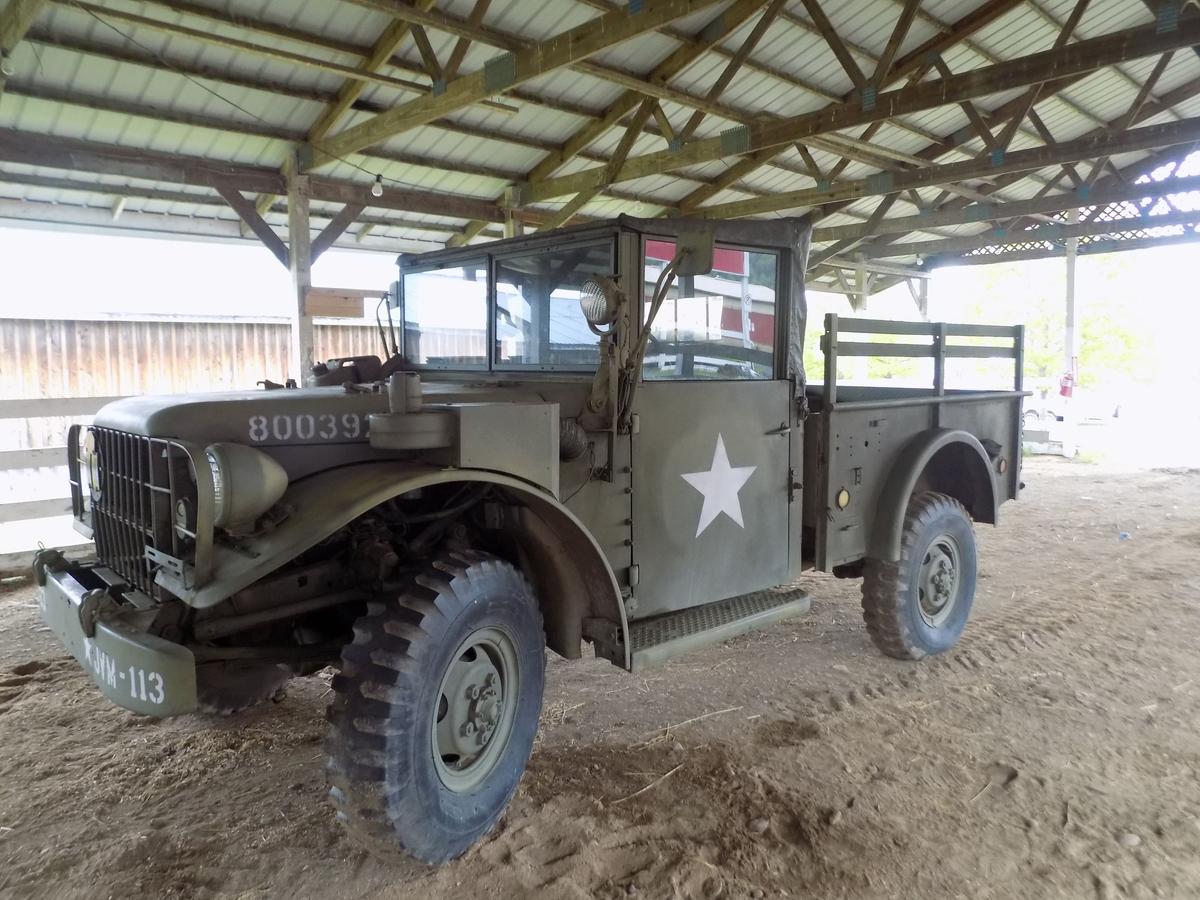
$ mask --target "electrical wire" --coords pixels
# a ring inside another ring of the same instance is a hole
[[[589,458],[588,469],[580,484],[561,502],[565,505],[581,492],[584,487],[591,481],[595,473],[595,443],[590,441],[588,446]]]
[[[278,128],[277,124],[268,121],[173,65],[157,51],[139,41],[130,34],[100,16],[93,10],[83,6],[76,0],[73,5],[82,12],[89,15],[102,25],[114,32],[124,40],[152,56],[164,67],[206,92],[261,124],[270,128]],[[399,180],[369,169],[344,157],[330,152],[322,144],[309,140],[308,143],[324,155],[337,160],[376,179],[381,179],[406,188],[422,189],[419,185]]]

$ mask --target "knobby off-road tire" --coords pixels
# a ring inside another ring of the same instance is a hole
[[[326,715],[330,724],[327,771],[338,816],[357,839],[376,851],[400,851],[432,865],[458,857],[494,826],[517,787],[533,746],[542,704],[545,641],[540,613],[533,591],[522,573],[509,563],[483,553],[452,552],[434,561],[393,601],[368,603],[368,611],[354,625],[354,641],[343,649],[341,673],[332,680],[336,696]]]
[[[197,692],[198,710],[203,713],[219,715],[232,715],[278,696],[292,675],[291,669],[281,665],[230,662],[226,663],[203,664],[197,667]]]
[[[907,508],[901,537],[900,560],[894,561],[867,559],[862,584],[862,603],[864,619],[872,642],[887,656],[912,660],[944,652],[954,646],[965,628],[975,594],[977,571],[977,555],[970,515],[958,501],[942,493],[926,492],[913,496]]]

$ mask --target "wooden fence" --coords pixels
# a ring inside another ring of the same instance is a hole
[[[254,388],[264,377],[282,383],[288,376],[290,327],[286,319],[204,320],[167,319],[57,320],[31,319],[0,319],[0,399],[85,398]],[[381,343],[373,323],[333,323],[318,321],[315,329],[316,359],[381,353]],[[16,425],[9,419],[0,431],[0,451],[60,446],[71,413],[51,415],[47,412]]]
[[[122,396],[254,388],[264,377],[281,383],[288,375],[290,327],[286,319],[204,320],[167,319],[55,320],[30,318],[0,320],[0,524],[70,513],[65,467],[67,430],[71,423],[89,420],[105,403]],[[315,328],[316,359],[381,353],[381,344],[374,323],[317,321]],[[0,571],[26,564],[30,553],[0,554]],[[40,496],[24,497],[30,488]]]

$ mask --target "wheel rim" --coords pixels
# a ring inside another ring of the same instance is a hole
[[[457,793],[469,792],[483,783],[497,766],[512,733],[520,687],[519,667],[516,646],[507,632],[495,627],[484,627],[470,634],[457,648],[442,679],[433,712],[432,755],[439,778],[446,788]]]
[[[961,553],[958,543],[951,535],[943,533],[931,541],[922,560],[918,580],[918,594],[920,613],[925,622],[932,627],[938,627],[950,617],[958,600],[961,570]]]

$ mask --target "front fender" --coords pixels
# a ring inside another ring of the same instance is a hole
[[[538,587],[551,587],[555,596],[548,611],[548,597],[541,597],[550,647],[566,657],[577,658],[583,618],[594,616],[620,624],[622,645],[627,647],[627,623],[619,586],[600,546],[576,516],[550,495],[521,480],[485,470],[440,468],[416,463],[380,462],[347,466],[318,473],[292,485],[282,499],[294,512],[273,531],[241,541],[236,551],[220,544],[214,548],[213,580],[197,588],[163,582],[166,587],[194,608],[210,608],[269,574],[384,501],[418,489],[448,483],[484,483],[496,485],[531,514],[537,527],[518,526],[533,546],[521,545],[534,571],[530,574]]]
[[[967,431],[936,428],[919,433],[902,450],[894,463],[880,495],[867,549],[869,558],[893,561],[899,559],[902,530],[908,503],[921,480],[940,453],[949,465],[948,453],[958,454],[954,462],[958,477],[935,483],[936,487],[964,504],[975,520],[995,524],[998,516],[998,503],[992,465],[986,452],[979,440]]]

